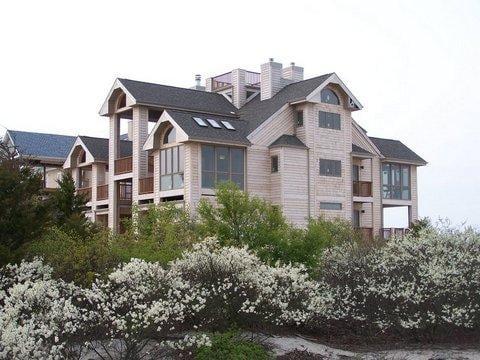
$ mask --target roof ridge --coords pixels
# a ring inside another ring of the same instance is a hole
[[[172,85],[168,85],[150,82],[144,81],[136,80],[125,78],[118,78],[119,81],[125,80],[144,84],[160,86],[178,89],[186,90],[194,92],[210,94],[213,94],[224,97],[220,94],[215,92],[211,92],[207,91],[194,89],[177,86]]]
[[[21,130],[7,129],[8,132],[14,132],[30,134],[47,135],[61,136],[68,137],[77,137],[74,135],[70,135],[60,134],[50,133],[38,132]]]
[[[374,139],[387,140],[392,141],[396,141],[401,142],[401,140],[388,138],[384,138],[372,136],[369,136],[367,135],[369,138]]]

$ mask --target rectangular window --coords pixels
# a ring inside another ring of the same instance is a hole
[[[277,155],[271,157],[271,173],[277,173],[279,170],[279,159]]]
[[[300,110],[296,112],[296,123],[297,127],[302,127],[303,125],[303,120],[304,122],[303,115],[303,110]]]
[[[337,211],[342,210],[342,203],[328,202],[320,202],[320,209],[325,210],[335,210]]]
[[[201,157],[202,169],[201,184],[202,188],[214,188],[217,183],[225,181],[231,181],[238,185],[240,189],[244,189],[244,150],[239,148],[233,148],[222,146],[202,145],[201,150]]]
[[[173,147],[161,150],[160,155],[160,187],[161,191],[177,189],[183,188],[184,184],[184,173],[183,175],[184,167],[184,150],[183,145]]]
[[[401,164],[386,163],[382,165],[382,195],[384,199],[390,199],[409,200],[411,195],[410,194],[410,166]]]
[[[337,130],[341,130],[341,125],[340,114],[327,112],[320,111],[319,114],[319,127],[324,128]]]
[[[319,161],[320,169],[320,175],[324,176],[341,177],[341,161],[337,160],[320,159]]]

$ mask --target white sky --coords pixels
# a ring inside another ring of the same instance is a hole
[[[480,1],[368,1],[152,1],[45,1],[4,1],[0,6],[0,100],[2,107],[0,124],[10,129],[107,137],[107,120],[98,116],[98,110],[115,78],[124,77],[179,86],[193,86],[195,73],[201,73],[203,78],[239,67],[255,70],[270,57],[285,64],[294,61],[305,68],[306,78],[335,71],[365,106],[353,116],[373,136],[396,138],[405,142],[429,162],[419,173],[420,216],[447,217],[457,224],[464,221],[480,226],[480,163],[478,159],[480,136],[479,114],[480,104]]]

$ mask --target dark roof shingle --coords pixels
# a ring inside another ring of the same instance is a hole
[[[50,158],[62,160],[65,160],[72,146],[75,141],[76,137],[72,136],[21,131],[13,130],[7,130],[18,152],[22,155],[27,157],[42,158]]]
[[[223,95],[216,93],[197,90],[177,87],[158,84],[144,82],[127,79],[118,79],[125,87],[131,95],[135,98],[138,103],[153,105],[168,108],[184,109],[188,110],[214,114],[220,114],[228,116],[236,116],[236,109],[233,104],[228,101]]]
[[[352,144],[352,152],[360,154],[371,155],[373,155],[370,152],[355,144]]]
[[[289,135],[286,134],[282,135],[276,140],[271,144],[269,146],[270,148],[280,146],[296,147],[301,148],[307,149],[307,147],[299,138],[294,135]]]
[[[233,118],[219,116],[199,113],[194,113],[175,110],[165,110],[180,127],[184,130],[191,140],[208,141],[218,142],[235,143],[245,145],[251,145],[247,138],[247,128],[248,124],[244,121]],[[207,118],[215,120],[220,124],[221,128],[214,128],[209,124],[205,127],[200,126],[194,121],[193,117],[198,117],[206,121]],[[221,121],[228,121],[236,130],[229,130],[225,128]]]
[[[239,110],[240,118],[248,122],[248,133],[250,133],[261,125],[266,120],[284,105],[290,102],[301,100],[303,100],[333,74],[331,73],[323,75],[287,85],[271,98],[261,101],[260,98],[260,94],[246,104]]]
[[[109,153],[109,140],[105,138],[100,138],[85,136],[79,136],[79,137],[85,145],[96,161],[108,161]],[[120,140],[120,157],[126,157],[132,155],[132,142],[127,140]]]
[[[382,154],[384,156],[388,159],[394,159],[406,161],[411,161],[417,163],[426,164],[427,162],[413,151],[401,142],[397,140],[380,138],[373,137],[369,137]]]

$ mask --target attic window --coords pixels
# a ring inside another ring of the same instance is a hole
[[[227,121],[221,121],[221,122],[225,127],[226,128],[229,130],[235,130],[235,129],[231,123]]]
[[[173,127],[172,127],[166,131],[164,135],[163,142],[163,144],[168,144],[176,142],[176,129]]]
[[[321,102],[324,103],[336,105],[340,105],[339,99],[335,93],[331,90],[327,88],[321,91]]]
[[[221,129],[221,127],[216,120],[211,119],[207,119],[207,121],[212,127],[216,128]]]
[[[120,109],[126,107],[126,94],[122,93],[119,97],[117,103],[117,109]]]
[[[197,117],[193,117],[193,119],[199,126],[206,127],[208,126],[202,118]]]

